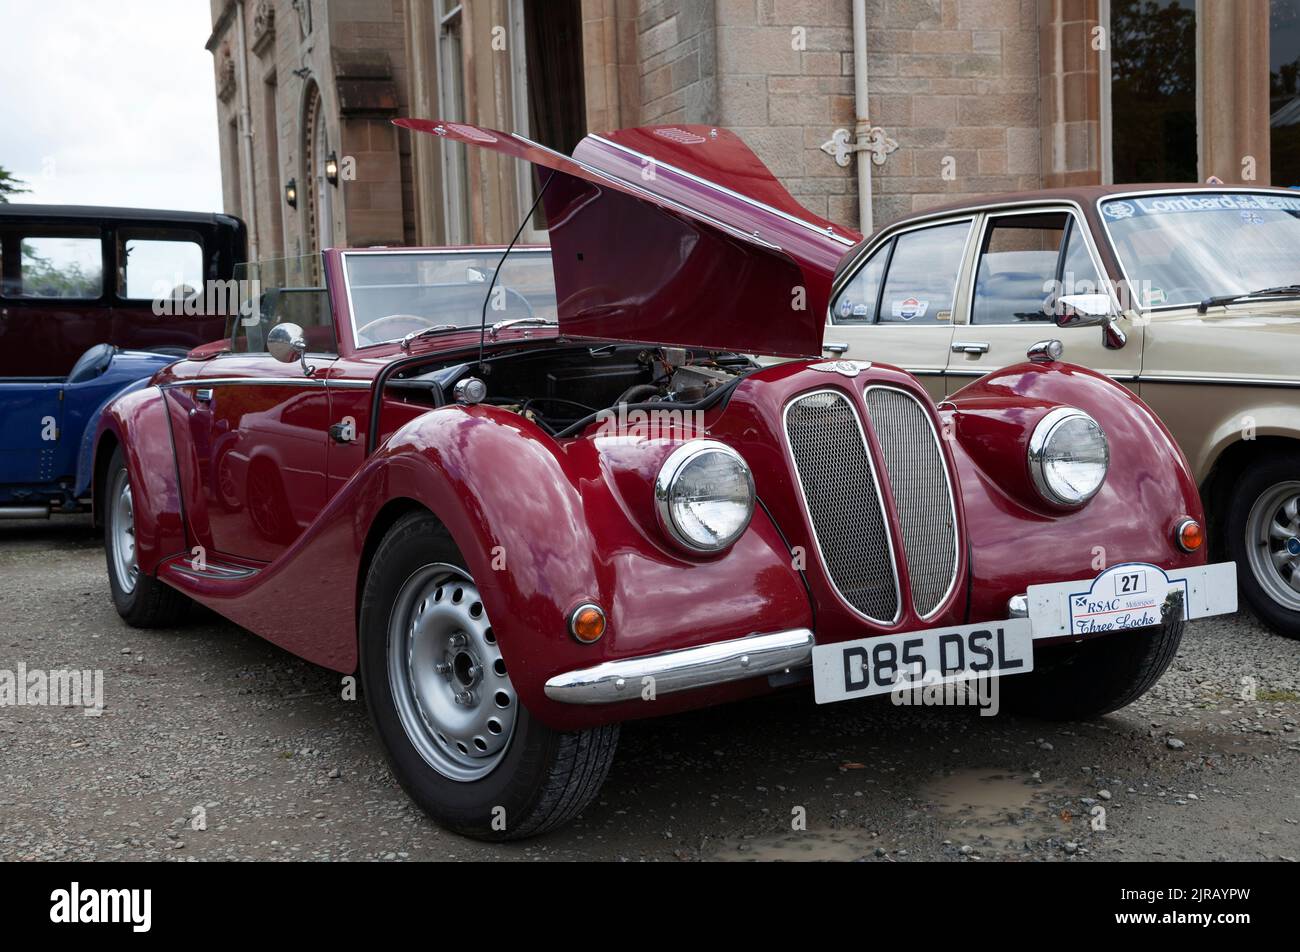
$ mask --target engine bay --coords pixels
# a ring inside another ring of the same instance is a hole
[[[387,383],[388,390],[408,401],[440,406],[452,403],[482,403],[498,406],[525,417],[553,436],[570,436],[597,415],[624,407],[666,405],[683,409],[696,409],[724,396],[732,386],[759,365],[749,357],[734,353],[629,344],[561,345],[486,355],[482,362],[462,360],[433,367],[426,365],[395,374]]]

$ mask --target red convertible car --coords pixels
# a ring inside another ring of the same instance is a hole
[[[835,265],[853,239],[806,215],[735,137],[705,127],[635,130],[587,139],[570,159],[510,134],[456,124],[409,120],[405,126],[534,164],[550,247],[329,250],[306,265],[302,279],[263,293],[260,312],[111,406],[99,431],[95,472],[113,602],[131,625],[170,625],[196,600],[303,658],[359,678],[375,727],[399,782],[440,823],[473,837],[532,836],[574,817],[594,796],[611,764],[620,723],[810,683],[819,703],[975,678],[996,679],[1005,706],[1054,719],[1098,716],[1134,701],[1162,675],[1189,619],[1235,610],[1234,566],[1205,564],[1197,488],[1171,435],[1133,394],[1101,375],[1063,362],[1055,340],[934,405],[914,378],[891,366],[819,357]]]

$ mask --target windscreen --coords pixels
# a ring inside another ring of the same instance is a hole
[[[1196,192],[1132,197],[1103,201],[1100,208],[1113,245],[1140,303],[1148,307],[1184,305],[1223,295],[1243,295],[1263,289],[1300,283],[1300,192],[1293,196],[1277,193]]]
[[[442,328],[478,328],[486,310],[487,327],[504,322],[528,319],[549,322],[557,320],[556,294],[549,247],[515,247],[503,261],[504,247],[345,252],[343,256],[354,337],[360,348],[404,339],[407,335]]]

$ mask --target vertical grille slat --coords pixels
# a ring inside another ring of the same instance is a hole
[[[897,522],[907,559],[913,607],[924,618],[938,609],[954,583],[957,564],[957,542],[953,501],[942,450],[928,413],[916,398],[900,390],[886,387],[869,387],[865,393],[870,422],[880,446],[885,469],[897,511]]]
[[[885,514],[859,414],[845,394],[830,390],[810,393],[792,400],[785,412],[786,433],[821,556],[831,580],[843,598],[859,612],[873,621],[892,623],[899,615],[898,585]]]

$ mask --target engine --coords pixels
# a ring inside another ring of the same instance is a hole
[[[715,401],[746,374],[758,368],[758,364],[745,355],[669,347],[613,344],[592,346],[557,345],[488,355],[483,361],[464,361],[393,377],[387,387],[407,400],[442,405],[455,402],[492,404],[522,415],[554,436],[569,436],[601,414],[625,407],[666,405],[689,410]]]

